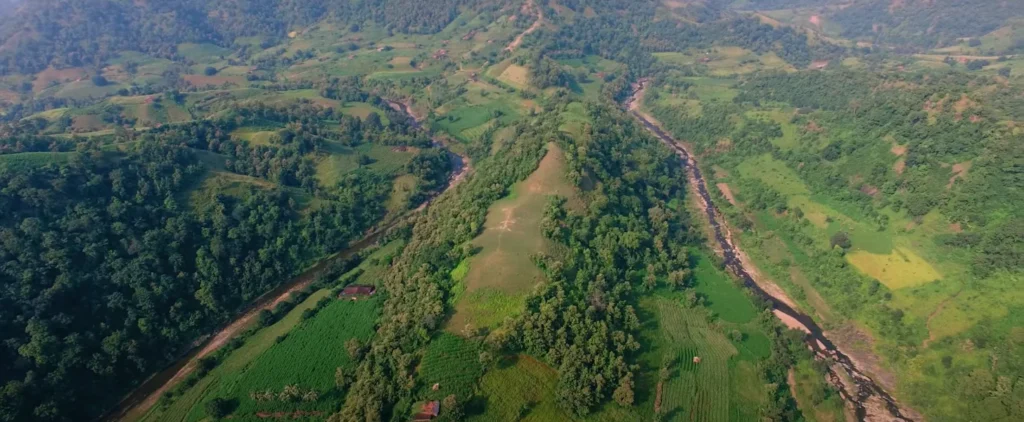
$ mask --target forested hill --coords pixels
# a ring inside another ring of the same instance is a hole
[[[166,58],[175,58],[177,45],[184,42],[208,43],[229,47],[240,37],[258,37],[264,46],[275,44],[288,35],[290,27],[308,25],[328,18],[342,23],[371,21],[397,32],[424,33],[438,32],[458,14],[458,7],[477,0],[435,0],[428,2],[413,0],[365,0],[357,2],[317,0],[241,0],[219,1],[195,0],[154,1],[80,0],[39,0],[30,2],[4,23],[0,40],[0,73],[33,73],[52,65],[58,67],[101,66],[105,60],[122,50],[140,51]]]
[[[808,0],[751,0],[742,3],[741,8],[752,10],[806,9],[838,25],[842,36],[871,41],[883,44],[923,48],[942,47],[955,44],[962,38],[980,37],[1008,24],[1014,19],[1024,16],[1024,2],[1000,0]]]

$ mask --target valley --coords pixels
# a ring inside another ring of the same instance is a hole
[[[1022,418],[1024,371],[1021,277],[1024,266],[1020,178],[1024,93],[1019,6],[1000,1],[732,0],[448,0],[123,2],[112,0],[38,0],[0,15],[0,297],[0,421],[40,420],[194,421],[287,419],[337,422],[468,421],[1010,421]]]

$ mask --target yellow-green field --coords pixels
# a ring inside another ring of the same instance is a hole
[[[449,323],[449,330],[459,334],[468,325],[476,328],[497,326],[506,317],[522,312],[525,297],[533,286],[539,282],[541,274],[531,259],[531,255],[540,252],[550,252],[551,246],[541,233],[541,221],[549,196],[554,195],[569,197],[574,196],[574,189],[564,178],[565,165],[563,152],[554,144],[550,144],[547,153],[533,173],[525,180],[513,186],[511,195],[494,203],[489,209],[484,230],[471,244],[482,249],[478,254],[470,259],[462,293],[455,306],[456,312]]]
[[[682,66],[700,64],[706,65],[712,76],[727,76],[737,74],[745,74],[761,70],[776,70],[793,71],[793,67],[780,58],[774,52],[759,55],[747,49],[731,46],[719,46],[708,52],[681,53],[675,52],[669,52],[653,53],[659,61]]]
[[[499,79],[503,81],[519,88],[523,88],[526,87],[529,81],[529,70],[525,67],[517,65],[510,65],[499,75]]]
[[[251,144],[256,145],[270,145],[272,141],[279,133],[275,130],[261,130],[261,128],[239,128],[232,132],[230,136],[247,141]]]
[[[758,157],[747,159],[737,167],[739,171],[744,177],[750,177],[759,179],[784,195],[808,195],[810,192],[796,173],[781,161],[772,158],[770,154],[766,154]]]
[[[858,250],[848,254],[847,259],[862,272],[880,281],[893,290],[916,286],[934,281],[943,277],[931,265],[911,250],[904,248],[897,247],[890,254],[882,255]]]

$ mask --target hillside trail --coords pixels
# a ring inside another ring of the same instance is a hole
[[[528,28],[523,32],[516,36],[516,38],[504,49],[507,51],[513,51],[520,46],[525,36],[526,36],[540,28],[544,21],[543,10],[539,7],[537,7],[533,0],[527,0],[523,7],[523,10],[528,13],[535,13],[537,17],[536,21]]]
[[[935,341],[937,338],[936,334],[933,332],[931,327],[934,318],[945,309],[946,306],[954,300],[962,293],[963,289],[962,288],[951,296],[943,300],[928,316],[926,320],[926,328],[929,333],[929,337],[922,342],[921,349],[927,349],[931,342]]]
[[[741,251],[733,240],[731,230],[713,202],[700,169],[690,146],[671,137],[654,118],[640,109],[648,80],[642,79],[633,85],[633,93],[625,104],[630,113],[653,135],[678,155],[687,174],[691,190],[705,214],[713,236],[709,239],[711,248],[722,256],[726,268],[739,278],[752,292],[770,303],[774,313],[786,326],[806,332],[805,342],[816,358],[831,363],[828,367],[828,380],[836,387],[841,398],[851,407],[859,421],[911,421],[923,419],[918,413],[900,404],[874,380],[860,369],[860,365],[828,338],[820,326],[809,316],[801,312],[783,290],[758,272],[750,259]]]
[[[435,145],[448,151],[452,160],[452,173],[445,188],[434,193],[431,197],[418,207],[372,231],[339,253],[326,257],[288,282],[257,298],[240,314],[210,336],[196,341],[190,351],[170,366],[150,377],[128,395],[111,411],[100,419],[111,421],[139,421],[157,402],[163,394],[183,380],[195,370],[199,360],[213,353],[245,329],[261,311],[274,309],[278,304],[290,298],[292,293],[308,287],[318,275],[331,264],[337,261],[347,259],[375,243],[385,233],[408,217],[425,209],[436,197],[450,190],[465,178],[470,169],[467,158],[454,153],[448,148],[444,140],[436,136],[432,138]],[[412,117],[417,128],[421,128],[422,118],[413,115],[407,104],[388,101],[392,107]]]

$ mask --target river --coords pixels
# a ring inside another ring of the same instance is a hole
[[[773,313],[789,326],[807,332],[806,343],[819,359],[829,362],[829,380],[838,390],[841,397],[853,410],[858,421],[913,421],[909,411],[905,409],[873,379],[858,369],[854,362],[835,345],[811,317],[795,309],[788,298],[777,297],[767,291],[775,289],[751,276],[756,273],[746,267],[741,253],[731,240],[729,228],[725,226],[724,219],[715,207],[703,177],[693,155],[685,146],[666,133],[654,119],[638,110],[646,88],[647,80],[641,80],[634,85],[633,93],[626,104],[628,110],[646,129],[670,148],[680,157],[682,164],[688,171],[688,178],[695,189],[713,233],[713,245],[721,251],[726,267],[757,295],[771,303]]]
[[[264,309],[272,309],[279,303],[288,299],[291,293],[306,288],[327,267],[337,261],[347,259],[377,242],[381,236],[404,219],[400,217],[374,230],[342,251],[321,260],[313,266],[287,282],[264,294],[251,303],[234,319],[218,328],[214,333],[203,340],[197,341],[187,353],[172,364],[146,380],[128,395],[111,411],[100,419],[111,421],[133,421],[141,419],[166,391],[191,374],[199,360],[215,351],[247,327],[252,320]],[[451,160],[451,175],[444,189],[433,193],[423,204],[411,212],[419,212],[426,208],[433,199],[457,185],[471,169],[467,164],[468,159],[449,150],[442,138],[432,137],[434,145],[447,151]],[[415,128],[423,128],[420,119],[413,115],[407,103],[388,101],[390,106],[412,117]]]

